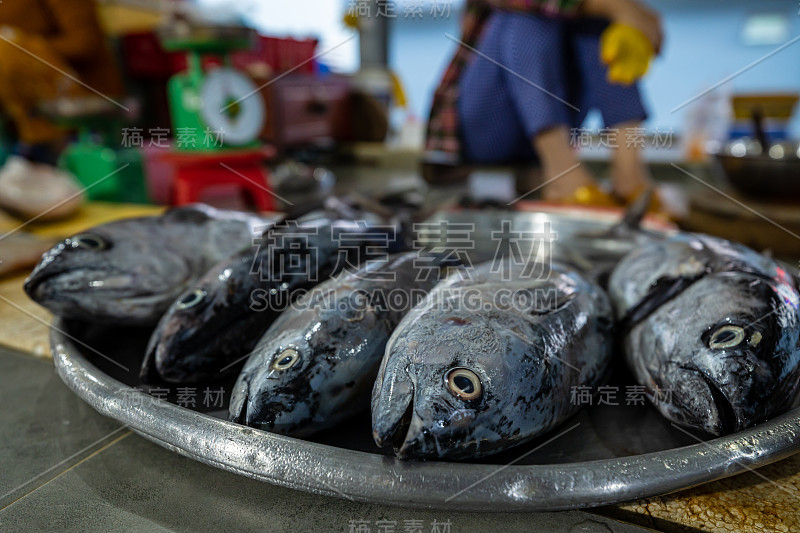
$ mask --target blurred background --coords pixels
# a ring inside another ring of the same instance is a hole
[[[8,229],[24,221],[34,233],[58,235],[71,216],[90,218],[77,226],[100,222],[93,213],[120,213],[120,205],[137,212],[200,201],[226,207],[280,211],[330,194],[355,190],[378,195],[414,193],[432,204],[455,198],[465,205],[512,205],[518,209],[533,209],[541,198],[542,174],[517,162],[468,166],[453,179],[424,175],[426,125],[436,89],[458,45],[466,0],[304,0],[300,2],[201,0],[82,0],[86,13],[72,16],[48,0],[38,0],[36,18],[8,1],[0,5],[0,49],[9,59],[0,62],[6,78],[23,80],[0,92],[0,208]],[[796,111],[800,85],[800,19],[796,0],[646,0],[645,4],[660,15],[665,39],[639,86],[648,117],[641,127],[643,158],[660,191],[670,218],[686,228],[715,233],[779,253],[800,255],[800,239],[786,239],[776,224],[800,233],[800,148],[800,114]],[[612,145],[598,113],[592,110],[583,125],[571,130],[571,147],[585,167],[603,182],[613,181]]]

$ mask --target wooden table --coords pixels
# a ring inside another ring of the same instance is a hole
[[[685,531],[698,530],[718,532],[758,532],[777,531],[781,532],[800,531],[800,454],[784,460],[737,476],[670,495],[598,509],[599,514],[666,531]],[[26,273],[0,280],[0,343],[39,357],[50,357],[47,328],[51,315],[27,298],[21,288]],[[41,235],[61,237],[81,231],[97,224],[118,218],[159,213],[163,208],[151,206],[135,206],[93,203],[85,207],[77,217],[62,223],[25,228]],[[0,217],[0,231],[7,232],[20,223],[7,217]]]

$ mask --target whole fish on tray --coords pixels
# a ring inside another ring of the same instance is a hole
[[[371,400],[373,437],[379,446],[392,446],[400,458],[464,459],[485,456],[528,441],[554,427],[576,412],[579,407],[571,402],[572,386],[596,386],[605,377],[611,355],[613,315],[607,296],[596,283],[571,266],[556,262],[536,266],[508,259],[476,266],[466,277],[459,271],[435,287],[423,302],[406,315],[389,339]]]
[[[275,225],[263,234],[261,243],[255,250],[247,249],[216,265],[181,294],[160,320],[150,340],[141,372],[143,381],[163,380],[180,383],[216,380],[238,369],[237,363],[244,360],[260,337],[283,310],[304,291],[346,268],[371,257],[379,257],[404,244],[398,236],[394,226],[365,220],[357,221],[316,215]]]
[[[424,252],[406,252],[370,262],[356,270],[348,271],[317,286],[281,315],[261,338],[246,363],[235,384],[230,404],[230,417],[233,421],[279,433],[302,436],[331,427],[354,414],[369,408],[370,396],[387,341],[398,322],[441,278],[441,269],[458,263],[444,254],[438,256]]]
[[[680,425],[718,435],[739,431],[797,404],[800,392],[800,317],[797,310],[800,299],[795,280],[775,261],[740,244],[705,235],[682,234],[665,240],[655,240],[626,256],[615,268],[610,278],[609,292],[620,320],[620,333],[627,363],[659,411],[668,419]]]
[[[234,211],[218,210],[202,204],[171,209],[161,216],[129,218],[100,225],[63,240],[45,253],[25,283],[25,291],[35,301],[59,316],[109,324],[126,325],[154,325],[163,313],[184,289],[205,273],[213,264],[253,244],[254,232],[260,233],[269,223],[267,219]]]

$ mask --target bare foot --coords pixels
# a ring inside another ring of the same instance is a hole
[[[614,191],[618,196],[627,199],[652,185],[653,181],[648,168],[643,158],[643,135],[640,128],[640,124],[631,122],[618,125],[619,133],[617,137],[619,141],[618,147],[614,150],[612,158],[612,184]],[[634,141],[641,138],[639,142]]]
[[[582,166],[574,166],[563,169],[543,167],[544,176],[552,181],[544,186],[542,192],[542,198],[546,201],[554,202],[571,197],[576,190],[581,187],[592,186],[597,186],[597,183],[590,173]]]
[[[558,126],[539,133],[533,138],[532,143],[542,163],[542,177],[544,185],[542,192],[542,198],[547,201],[556,201],[571,197],[576,189],[586,186],[596,186],[597,183],[591,174],[581,165],[575,152],[569,144],[569,129],[565,126]]]

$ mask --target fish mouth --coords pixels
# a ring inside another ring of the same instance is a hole
[[[731,403],[719,387],[710,379],[704,373],[700,372],[700,376],[704,381],[708,387],[717,410],[721,434],[727,434],[732,433],[738,429],[738,420],[736,416],[735,411]]]
[[[212,364],[214,357],[214,351],[209,352],[210,345],[193,341],[196,331],[194,327],[179,329],[172,327],[164,327],[160,322],[148,342],[140,375],[141,378],[156,382],[183,383],[198,383],[207,380],[214,380],[224,375],[220,368]]]
[[[77,270],[80,268],[71,268],[73,269],[55,270],[44,270],[34,271],[25,281],[23,287],[27,295],[36,301],[39,301],[45,295],[42,293],[46,292],[46,283],[51,280]]]
[[[248,394],[246,390],[241,398],[237,397],[235,403],[232,401],[229,408],[229,417],[230,421],[243,425],[246,425],[248,398]]]
[[[711,433],[718,435],[723,435],[732,433],[740,429],[739,418],[731,402],[719,386],[704,372],[697,368],[683,366],[682,369],[690,372],[700,378],[706,386],[711,398],[711,400],[716,411],[716,415],[715,420],[699,421],[701,426]]]
[[[37,301],[46,298],[49,287],[53,282],[79,272],[81,276],[73,280],[67,279],[63,287],[58,288],[58,293],[71,294],[83,292],[98,293],[107,293],[120,292],[127,299],[144,303],[154,299],[163,298],[163,294],[150,291],[144,291],[137,286],[134,275],[127,273],[116,273],[101,269],[88,269],[84,267],[77,267],[68,269],[33,274],[24,282],[24,289],[28,296]]]
[[[409,438],[409,432],[414,414],[414,387],[409,381],[402,381],[394,384],[388,393],[382,395],[381,400],[373,412],[373,438],[377,446],[381,448],[391,446],[399,456]]]
[[[409,402],[408,406],[399,420],[393,425],[388,427],[381,435],[374,431],[374,437],[377,444],[382,447],[391,445],[395,452],[399,457],[404,449],[409,436],[408,434],[413,416],[413,402]]]
[[[258,394],[251,394],[249,382],[245,381],[241,384],[236,384],[230,401],[228,414],[229,420],[238,424],[270,432],[301,437],[308,435],[314,432],[313,428],[298,427],[297,424],[277,421],[282,414],[288,412],[287,408],[288,402],[281,401],[277,398],[263,403],[256,402],[255,404],[249,401],[250,397],[259,398]]]

